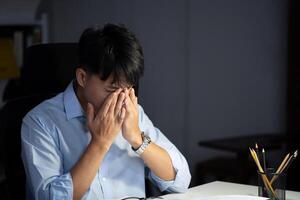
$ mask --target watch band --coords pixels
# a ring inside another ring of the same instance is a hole
[[[151,142],[151,138],[147,135],[146,136],[143,132],[142,134],[143,142],[141,146],[139,148],[135,149],[132,147],[133,152],[134,151],[140,156],[145,150]]]

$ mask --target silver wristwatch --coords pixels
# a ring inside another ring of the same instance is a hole
[[[146,136],[143,132],[142,134],[143,142],[141,146],[136,149],[135,149],[132,147],[133,150],[140,156],[145,150],[151,142],[151,138],[147,135]]]

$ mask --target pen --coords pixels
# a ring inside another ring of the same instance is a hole
[[[265,173],[267,169],[266,164],[266,160],[265,151],[263,147],[262,151],[263,161],[264,169]]]

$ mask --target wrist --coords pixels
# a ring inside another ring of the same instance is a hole
[[[92,138],[92,139],[89,145],[92,147],[90,148],[96,149],[98,151],[103,151],[107,152],[109,149],[111,145],[106,142],[99,141],[95,139]]]
[[[140,130],[136,135],[138,136],[134,138],[136,139],[133,139],[133,140],[129,142],[131,146],[135,149],[137,149],[141,146],[143,142],[142,133]]]
[[[147,134],[146,136],[143,132],[142,134],[142,138],[143,142],[142,143],[138,148],[133,148],[132,146],[132,150],[136,152],[139,156],[141,156],[145,150],[149,145],[151,143],[151,139]]]

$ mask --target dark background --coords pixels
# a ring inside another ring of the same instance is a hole
[[[49,42],[77,42],[83,29],[93,24],[103,24],[108,22],[124,24],[135,33],[140,40],[144,48],[145,60],[145,75],[141,80],[139,99],[149,117],[182,152],[188,160],[193,177],[192,185],[202,183],[199,179],[199,163],[206,163],[214,159],[225,162],[218,163],[226,171],[228,167],[227,158],[235,163],[230,168],[241,168],[241,158],[236,159],[236,153],[198,146],[198,142],[226,138],[241,137],[251,135],[258,136],[262,134],[270,135],[277,134],[288,137],[282,141],[283,145],[276,149],[267,149],[269,163],[276,166],[287,151],[293,151],[299,147],[300,115],[300,98],[299,41],[300,37],[299,0],[246,0],[242,1],[238,0],[168,0],[161,1],[115,0],[110,1],[96,0],[77,1],[71,0],[43,0],[35,11],[35,17],[39,18],[42,13],[47,13],[49,21]],[[300,184],[294,179],[299,176],[300,162],[296,160],[288,171],[291,175],[289,185],[290,189],[300,190]],[[204,180],[219,179],[217,175],[211,175]],[[230,174],[225,180],[235,181],[234,175]],[[11,12],[13,17],[18,16],[18,12]],[[5,85],[7,81],[1,80],[0,84]],[[240,178],[239,182],[249,183]],[[3,10],[6,4],[1,4]],[[254,164],[249,160],[249,165]],[[250,172],[244,171],[245,175]]]

